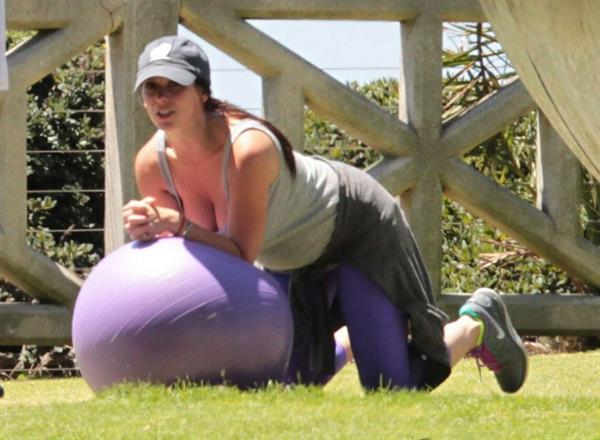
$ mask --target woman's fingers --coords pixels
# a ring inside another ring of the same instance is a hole
[[[146,222],[152,221],[159,217],[157,209],[146,201],[154,201],[154,198],[148,197],[140,201],[136,200],[132,200],[122,207],[122,216],[125,220],[131,217],[144,217]]]
[[[131,200],[122,207],[122,214],[125,230],[133,240],[143,240],[152,238],[153,236],[150,231],[150,225],[151,219],[148,213],[154,210],[144,201],[136,200]]]
[[[146,197],[146,198],[139,200],[134,199],[129,201],[123,206],[122,210],[131,209],[152,209],[151,205],[155,202],[155,198],[153,197]]]
[[[148,216],[136,214],[129,214],[131,215],[127,215],[125,219],[127,224],[128,223],[132,226],[140,226],[148,223],[151,221],[148,217]]]
[[[156,234],[152,230],[149,224],[147,223],[140,225],[125,223],[125,228],[131,239],[136,240],[150,240],[155,238]]]
[[[150,240],[161,235],[172,234],[175,222],[174,220],[179,219],[179,212],[169,208],[161,207],[155,205],[156,199],[153,197],[146,197],[140,200],[131,200],[123,206],[122,211],[123,222],[126,230],[132,239],[137,240]]]
[[[154,204],[156,200],[154,197],[149,196],[142,199],[141,202],[150,205],[154,205]]]

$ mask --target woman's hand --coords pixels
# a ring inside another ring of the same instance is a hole
[[[141,200],[132,200],[122,207],[122,213],[125,229],[133,240],[152,240],[156,238],[175,235],[179,230],[182,218],[180,213],[176,210],[160,206],[156,206],[154,197],[147,197]]]

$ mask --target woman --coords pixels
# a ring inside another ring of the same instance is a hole
[[[211,97],[209,63],[203,51],[190,40],[170,35],[151,42],[140,56],[135,87],[157,132],[140,150],[135,161],[135,174],[142,199],[129,201],[123,208],[124,225],[132,239],[149,240],[166,236],[179,236],[209,245],[270,270],[284,286],[289,287],[295,326],[295,340],[288,378],[305,383],[319,383],[335,371],[333,331],[347,324],[361,382],[365,388],[432,388],[444,381],[453,365],[470,352],[494,371],[502,390],[515,393],[523,384],[527,370],[527,358],[522,342],[513,327],[499,295],[489,289],[479,289],[461,309],[459,320],[446,324],[447,316],[433,305],[430,282],[416,244],[398,201],[367,174],[350,166],[293,152],[285,136],[269,123]],[[327,284],[338,283],[333,295]]]

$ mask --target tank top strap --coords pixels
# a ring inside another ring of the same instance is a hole
[[[244,119],[232,127],[230,131],[230,135],[227,139],[224,148],[222,164],[222,176],[225,194],[227,203],[229,200],[229,185],[227,175],[228,164],[231,156],[232,145],[242,133],[248,130],[253,129],[261,131],[269,136],[281,154],[282,148],[279,140],[275,134],[264,125],[258,121],[250,119]]]
[[[167,190],[175,199],[180,212],[183,213],[184,211],[183,203],[179,195],[175,186],[166,155],[166,140],[164,131],[158,129],[156,143],[156,150],[160,172],[167,185]]]

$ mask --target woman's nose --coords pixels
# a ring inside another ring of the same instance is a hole
[[[155,99],[162,102],[167,101],[171,98],[171,94],[169,90],[165,88],[161,88],[156,91]]]

